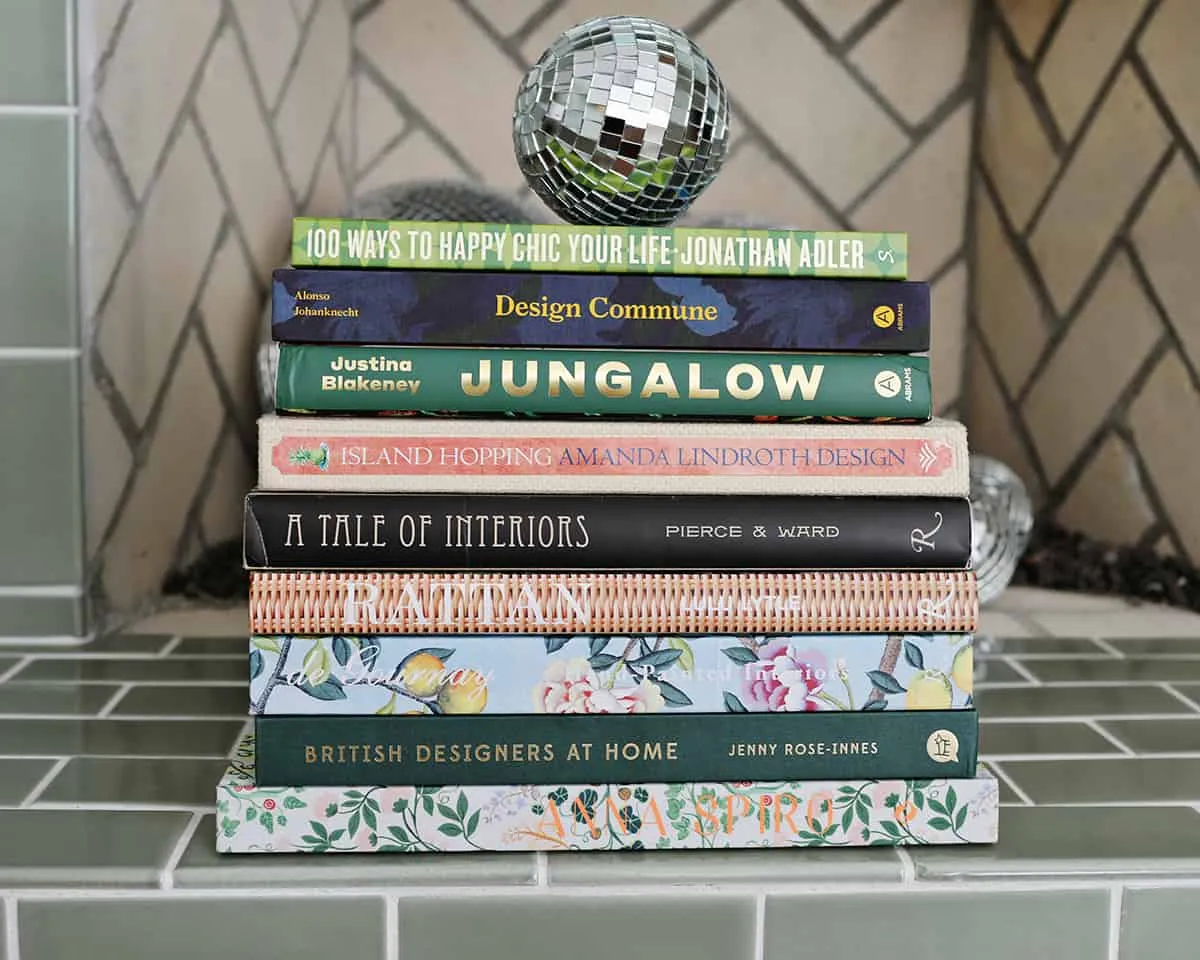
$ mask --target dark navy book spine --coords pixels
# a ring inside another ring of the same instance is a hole
[[[272,287],[272,337],[286,343],[457,346],[583,347],[885,353],[923,353],[930,349],[929,284],[918,281],[789,277],[703,276],[438,271],[428,270],[395,271],[285,268],[274,271]]]

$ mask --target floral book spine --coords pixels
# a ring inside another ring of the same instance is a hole
[[[249,571],[249,627],[252,634],[534,634],[885,633],[907,632],[975,633],[980,609],[974,571],[749,573],[480,573],[275,571]]]
[[[968,496],[969,490],[967,430],[961,423],[938,418],[924,424],[788,424],[678,421],[670,423],[606,419],[570,420],[283,416],[272,413],[261,416],[258,423],[258,487],[265,490],[407,492],[475,492],[484,477],[491,492],[556,493],[766,493],[800,495]]]
[[[999,781],[982,765],[973,778],[702,782],[639,784],[556,783],[521,785],[411,787],[358,786],[343,788],[294,786],[264,787],[256,783],[254,736],[244,736],[216,790],[216,849],[218,853],[420,853],[722,849],[992,844],[999,838]]]
[[[760,636],[715,635],[697,636],[525,635],[462,635],[443,637],[433,646],[426,638],[402,636],[257,636],[249,638],[250,714],[407,715],[712,712],[786,712],[960,709],[972,707],[974,640],[971,634],[803,634]]]

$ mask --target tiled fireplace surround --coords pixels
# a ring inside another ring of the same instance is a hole
[[[979,669],[984,751],[1003,771],[1002,842],[997,850],[565,858],[258,858],[217,864],[211,843],[211,786],[244,718],[240,612],[185,611],[151,616],[165,572],[238,533],[241,495],[253,480],[253,361],[267,276],[286,254],[287,219],[295,212],[339,213],[352,198],[383,184],[438,177],[479,181],[548,218],[519,182],[509,149],[508,116],[520,71],[568,24],[615,8],[593,0],[9,0],[0,6],[0,226],[0,447],[7,456],[0,485],[0,707],[0,960],[96,956],[330,955],[413,958],[481,954],[598,957],[614,950],[669,957],[936,956],[969,948],[974,955],[1136,960],[1194,955],[1200,932],[1199,616],[1104,600],[1011,590],[985,618]],[[975,452],[997,455],[1022,474],[1044,515],[1100,537],[1200,560],[1200,445],[1188,442],[1200,414],[1200,316],[1190,295],[1190,250],[1200,213],[1199,22],[1189,0],[646,0],[637,10],[686,28],[715,59],[733,94],[736,128],[731,160],[688,220],[741,217],[819,228],[908,230],[915,277],[933,281],[935,398],[939,412],[966,420]],[[102,634],[81,654],[52,644]]]

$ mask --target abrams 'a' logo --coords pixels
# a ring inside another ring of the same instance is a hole
[[[896,319],[895,311],[890,307],[886,305],[882,305],[875,308],[872,315],[873,321],[877,327],[885,329],[892,326]]]

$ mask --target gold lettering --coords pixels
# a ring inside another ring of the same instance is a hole
[[[632,380],[629,368],[625,363],[618,361],[606,361],[597,367],[595,375],[596,388],[603,396],[613,398],[630,396]]]

